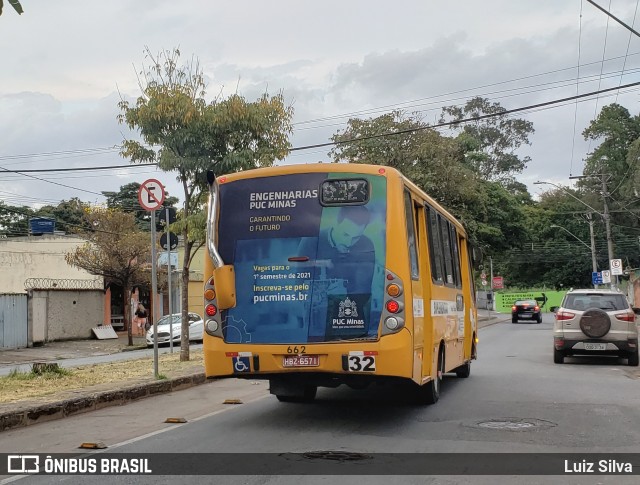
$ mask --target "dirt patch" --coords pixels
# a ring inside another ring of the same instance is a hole
[[[154,377],[153,357],[111,363],[90,365],[66,370],[62,373],[45,373],[41,375],[17,373],[4,377],[0,377],[0,403],[9,403],[47,397],[62,392],[71,391],[102,384],[117,383],[125,385],[130,382]],[[181,362],[179,358],[179,352],[172,354],[159,355],[158,372],[161,377],[169,378],[178,376],[190,371],[197,372],[203,372],[203,362],[202,351],[190,350],[191,361]]]

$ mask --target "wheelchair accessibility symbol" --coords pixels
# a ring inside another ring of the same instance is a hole
[[[250,357],[234,357],[232,358],[234,373],[250,372]]]

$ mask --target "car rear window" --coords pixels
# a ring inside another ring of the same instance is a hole
[[[610,294],[586,293],[588,294],[570,294],[566,295],[563,307],[567,309],[578,310],[586,310],[590,308],[598,308],[607,311],[614,311],[625,310],[629,308],[629,303],[624,295]]]
[[[513,304],[517,306],[522,305],[528,305],[533,306],[537,305],[537,302],[534,300],[519,300],[517,301]]]

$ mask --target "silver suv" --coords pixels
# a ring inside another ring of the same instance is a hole
[[[555,312],[554,337],[554,362],[560,364],[564,362],[564,357],[570,355],[617,355],[628,360],[628,366],[638,366],[639,361],[638,346],[638,328],[636,322],[636,313],[640,314],[640,309],[631,307],[625,295],[617,291],[602,289],[578,289],[567,292],[560,307],[552,310]]]

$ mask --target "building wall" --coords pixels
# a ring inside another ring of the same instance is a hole
[[[25,293],[25,281],[30,278],[77,279],[95,280],[97,277],[83,270],[68,265],[64,258],[66,254],[85,242],[80,238],[61,235],[45,235],[41,236],[34,236],[0,239],[0,292],[7,293]]]
[[[30,290],[32,324],[33,332],[33,344],[59,340],[86,339],[92,336],[92,328],[102,324],[104,313],[104,292],[100,290]]]
[[[199,248],[192,260],[190,267],[189,298],[188,299],[189,311],[197,313],[204,317],[203,275],[204,259],[204,255],[207,250],[204,246]],[[177,249],[178,255],[178,269],[174,270],[172,283],[177,286],[181,284],[181,272],[184,255],[184,248],[181,244]],[[178,297],[178,304],[181,300],[181,297]],[[180,311],[174,308],[174,313]]]

